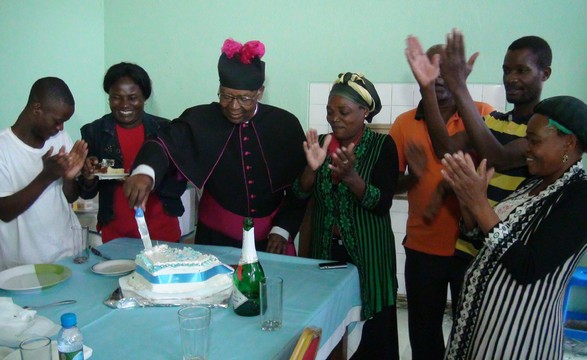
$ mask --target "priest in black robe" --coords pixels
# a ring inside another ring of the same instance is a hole
[[[218,95],[219,101],[190,108],[158,133],[156,138],[146,141],[135,161],[132,175],[125,181],[124,190],[131,206],[142,206],[151,190],[160,187],[169,167],[174,167],[179,175],[203,191],[199,204],[195,243],[241,247],[243,221],[245,217],[253,217],[258,250],[294,255],[293,240],[299,228],[306,206],[291,195],[291,185],[305,167],[305,157],[302,146],[305,136],[298,119],[292,114],[282,109],[261,103],[264,90],[265,64],[261,59],[265,50],[262,42],[252,41],[242,45],[228,38],[224,43],[218,65],[220,84]]]

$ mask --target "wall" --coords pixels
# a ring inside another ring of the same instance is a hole
[[[372,124],[377,126],[383,133],[388,133],[390,126],[399,115],[416,107],[422,98],[417,83],[373,83],[381,101],[382,106],[381,110],[372,120]],[[309,84],[308,127],[315,129],[320,133],[328,133],[332,130],[326,120],[326,106],[328,102],[328,97],[332,84],[328,83],[313,82]],[[473,84],[469,83],[468,86],[469,91],[474,101],[484,102],[491,105],[496,110],[504,112],[513,105],[506,103],[504,86],[501,84]]]
[[[50,74],[63,77],[72,88],[78,104],[73,120],[66,126],[76,135],[80,125],[98,117],[106,111],[105,96],[101,90],[101,79],[108,66],[123,60],[136,62],[145,67],[153,78],[154,94],[146,108],[162,116],[176,118],[186,107],[215,100],[218,85],[216,65],[222,41],[231,36],[239,41],[259,39],[266,43],[267,79],[265,101],[288,109],[300,118],[303,126],[307,126],[309,82],[331,82],[340,71],[362,71],[374,82],[413,82],[403,54],[404,40],[409,33],[419,35],[425,47],[444,41],[445,34],[454,26],[464,31],[469,49],[482,52],[471,78],[471,82],[492,84],[501,82],[501,65],[506,48],[515,38],[529,34],[540,35],[549,41],[554,51],[553,74],[544,91],[545,96],[568,94],[587,99],[587,83],[576,79],[587,79],[587,68],[583,64],[580,50],[587,41],[587,33],[582,16],[587,10],[587,2],[580,0],[549,1],[545,0],[517,0],[514,4],[504,0],[471,1],[457,0],[444,1],[374,0],[368,2],[348,0],[298,1],[272,0],[219,2],[199,0],[176,0],[172,2],[155,0],[51,0],[0,0],[0,47],[1,83],[0,128],[12,125],[23,105],[33,80]],[[557,13],[553,19],[544,15]]]
[[[482,52],[470,80],[476,83],[501,83],[501,63],[507,47],[515,38],[530,34],[540,35],[551,43],[554,53],[553,75],[546,85],[545,96],[565,93],[587,99],[587,83],[576,79],[587,79],[587,68],[583,64],[581,51],[587,39],[582,13],[587,13],[587,2],[579,0],[568,1],[518,0],[514,3],[502,0],[473,1],[345,0],[302,0],[296,1],[274,0],[217,2],[197,0],[177,0],[172,2],[148,0],[105,0],[105,61],[107,65],[123,60],[135,61],[144,66],[153,78],[155,95],[149,106],[162,116],[176,117],[188,106],[215,100],[218,86],[216,67],[222,43],[229,36],[240,42],[258,38],[266,44],[267,77],[265,101],[286,108],[299,117],[303,125],[307,124],[309,82],[330,82],[342,71],[363,71],[372,82],[414,82],[403,54],[405,37],[410,33],[420,36],[425,47],[444,41],[445,35],[454,26],[464,31],[469,49]],[[546,18],[545,13],[558,15]]]
[[[76,100],[76,110],[71,120],[66,123],[65,127],[72,137],[79,137],[79,129],[82,124],[104,112],[106,103],[100,89],[104,70],[104,6],[102,1],[57,0],[53,1],[37,0],[0,0],[0,87],[0,129],[12,125],[26,103],[30,89],[36,79],[47,76],[61,77],[69,86]]]

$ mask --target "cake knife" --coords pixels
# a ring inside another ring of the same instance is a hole
[[[99,250],[92,246],[91,245],[90,249],[92,253],[96,255],[105,260],[111,260],[111,258],[102,254]]]
[[[145,250],[150,250],[152,247],[151,239],[149,233],[144,214],[144,213],[142,209],[143,208],[137,207],[135,214],[135,218],[138,226],[138,228]]]

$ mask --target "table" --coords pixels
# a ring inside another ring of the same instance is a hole
[[[260,330],[259,317],[241,317],[235,314],[231,308],[217,308],[212,310],[210,359],[288,359],[304,327],[315,326],[322,328],[322,340],[317,359],[325,359],[343,336],[347,325],[360,319],[360,296],[358,270],[351,264],[346,269],[318,270],[318,260],[259,252],[259,258],[267,276],[279,276],[284,279],[283,326],[279,331],[267,332]],[[72,270],[71,278],[53,287],[32,293],[19,293],[0,290],[0,296],[9,296],[19,305],[38,305],[60,300],[73,299],[78,300],[76,304],[37,310],[39,314],[47,317],[58,324],[61,313],[74,312],[78,317],[78,324],[84,336],[84,343],[94,349],[92,360],[120,358],[137,359],[181,359],[181,348],[176,307],[156,307],[125,309],[112,309],[102,303],[118,286],[118,277],[109,277],[93,273],[90,267],[101,260],[93,254],[86,264],[74,264],[70,257],[59,262]],[[103,254],[114,259],[133,259],[142,248],[142,242],[138,239],[121,238],[98,247]],[[192,246],[201,252],[215,254],[224,264],[237,264],[241,249],[226,247],[180,244],[170,246]]]

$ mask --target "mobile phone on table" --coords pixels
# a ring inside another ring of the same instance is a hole
[[[328,269],[334,269],[345,268],[347,267],[347,263],[343,261],[334,261],[330,262],[318,263],[319,268],[323,270]]]

